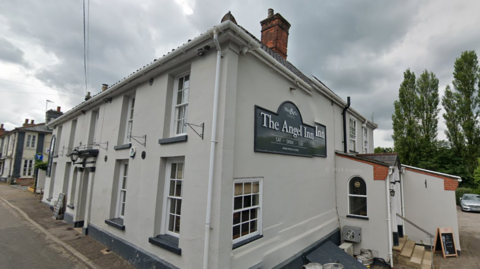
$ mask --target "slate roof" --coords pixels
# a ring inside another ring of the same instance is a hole
[[[46,123],[43,123],[32,126],[24,127],[17,128],[21,131],[37,132],[52,133],[52,130],[48,129],[45,124]]]
[[[357,155],[358,157],[373,160],[387,164],[390,166],[395,166],[396,164],[399,168],[401,166],[400,161],[397,153],[375,153],[371,154],[359,154]]]
[[[331,241],[327,241],[327,242],[306,256],[307,260],[311,262],[319,263],[323,265],[330,263],[338,263],[343,264],[344,268],[353,269],[365,269],[366,267],[337,246]]]

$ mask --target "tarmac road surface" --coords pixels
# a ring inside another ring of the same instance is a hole
[[[43,268],[47,269],[50,268],[54,269],[61,268],[87,268],[70,254],[27,221],[17,212],[0,199],[0,268]]]

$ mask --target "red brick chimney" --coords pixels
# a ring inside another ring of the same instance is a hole
[[[287,53],[288,37],[289,33],[290,23],[278,13],[274,15],[274,11],[270,8],[268,11],[268,17],[260,22],[262,27],[261,34],[261,42],[281,56],[285,59],[287,58]]]
[[[5,133],[4,124],[2,124],[4,123],[0,124],[0,136],[1,136]]]
[[[23,127],[25,127],[29,126],[29,119],[25,119],[25,121],[23,125]]]

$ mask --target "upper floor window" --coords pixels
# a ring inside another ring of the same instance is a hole
[[[362,128],[363,130],[363,153],[368,153],[368,129],[366,128]]]
[[[359,177],[353,177],[349,182],[349,211],[348,211],[350,215],[367,216],[367,190],[365,181]]]
[[[186,126],[185,124],[187,120],[188,112],[188,100],[190,84],[190,74],[184,74],[178,78],[175,82],[174,90],[175,89],[173,96],[174,111],[173,115],[174,115],[173,125],[174,135],[182,135],[186,133]]]
[[[26,148],[35,148],[36,144],[37,135],[35,134],[29,134],[27,135],[26,144]]]
[[[135,96],[131,96],[128,101],[127,114],[126,121],[125,138],[124,143],[130,143],[131,141],[133,126],[133,120],[135,105]]]
[[[356,120],[352,118],[350,118],[349,125],[349,131],[350,137],[349,142],[350,140],[350,145],[349,150],[352,151],[357,151],[356,144],[356,130],[357,124]]]

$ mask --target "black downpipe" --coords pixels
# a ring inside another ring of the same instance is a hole
[[[346,111],[350,106],[350,97],[347,97],[347,103],[343,110],[343,126],[344,144],[344,153],[347,153],[347,139],[346,122]]]

